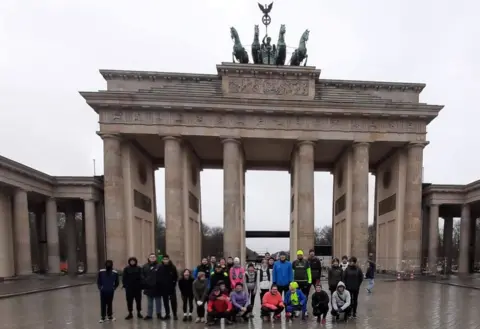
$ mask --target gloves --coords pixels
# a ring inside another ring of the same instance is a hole
[[[197,301],[197,305],[200,306],[204,305],[203,304],[203,302],[201,301]]]
[[[345,311],[341,308],[338,308],[338,312],[341,313]]]

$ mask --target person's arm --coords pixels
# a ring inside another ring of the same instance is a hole
[[[114,290],[118,288],[119,284],[119,276],[117,272],[115,270],[114,272],[115,276],[114,289]]]
[[[232,280],[233,276],[233,268],[234,267],[230,268],[228,275],[229,280],[231,289],[232,289],[236,288],[233,286],[235,285],[233,279]]]
[[[308,283],[311,284],[312,282],[312,277],[310,264],[307,261],[307,268],[306,268]]]
[[[318,307],[316,306],[320,303],[318,303],[318,299],[316,295],[314,293],[312,296],[311,304],[312,308]]]
[[[293,274],[293,270],[292,263],[289,262],[290,270],[291,271],[287,271],[290,273],[289,278],[289,283],[293,282],[293,278],[294,278]]]
[[[213,305],[214,301],[213,300],[209,300],[207,306],[207,312],[210,313],[213,311]]]
[[[97,275],[97,286],[99,290],[101,290],[103,285],[102,280],[102,279],[101,275],[102,271],[99,271]]]
[[[342,307],[342,310],[344,310],[350,306],[351,304],[351,297],[350,293],[346,290],[345,289],[346,299],[345,303]]]
[[[176,283],[178,280],[178,273],[177,269],[175,265],[172,265],[173,269],[172,268],[173,272],[172,274],[173,280]]]
[[[125,267],[122,273],[122,286],[125,288],[127,288],[126,282],[129,282],[126,279],[128,274],[127,274],[128,272],[126,271],[127,267]]]
[[[338,311],[337,298],[337,292],[334,292],[332,296],[332,306],[335,311]]]
[[[224,301],[227,303],[227,312],[230,312],[231,311],[233,307],[232,308],[232,304],[228,299]]]
[[[247,301],[244,307],[246,308],[247,307],[250,305],[250,297],[249,293],[244,291],[244,293],[246,296],[246,301]]]
[[[196,279],[197,279],[198,272],[198,268],[196,267],[195,267],[192,274],[193,274],[193,278]]]
[[[276,264],[273,265],[272,274],[272,283],[276,283]]]
[[[283,303],[286,305],[288,305],[290,301],[290,295],[291,295],[290,291],[287,291],[284,295],[283,299]]]
[[[242,306],[238,304],[237,299],[237,297],[235,293],[234,292],[231,296],[231,302],[234,307],[240,309],[242,308]]]
[[[199,300],[201,300],[201,297],[198,292],[196,288],[196,279],[192,284],[192,289],[194,298],[198,301]]]
[[[301,306],[306,305],[307,301],[306,297],[304,293],[300,291],[301,292],[297,293],[299,297],[299,302]]]
[[[359,267],[358,270],[359,283],[359,287],[360,287],[363,281],[364,277],[364,275],[361,269]]]

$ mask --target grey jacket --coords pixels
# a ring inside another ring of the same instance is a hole
[[[208,282],[206,279],[202,280],[196,279],[193,283],[193,292],[194,298],[198,301],[204,301],[207,299],[208,293]]]
[[[337,286],[337,290],[333,293],[332,298],[332,305],[333,309],[337,311],[339,309],[344,310],[350,306],[351,302],[351,298],[350,294],[348,290],[347,291],[345,285],[343,282],[339,282]],[[339,293],[338,288],[340,286],[344,287],[344,290],[342,294]]]

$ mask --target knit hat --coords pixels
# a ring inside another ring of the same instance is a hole
[[[298,250],[297,253],[297,255],[304,255],[304,254],[303,250]]]

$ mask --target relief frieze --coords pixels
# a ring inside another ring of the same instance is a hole
[[[228,92],[236,94],[248,94],[265,95],[288,96],[308,96],[309,92],[309,80],[289,79],[275,79],[253,78],[237,78],[229,77],[228,84]]]
[[[419,121],[382,119],[337,117],[322,117],[294,115],[268,114],[236,114],[232,113],[224,114],[204,112],[193,112],[181,113],[174,111],[142,111],[138,112],[126,111],[107,111],[100,113],[101,124],[126,124],[178,126],[243,129],[289,130],[326,131],[364,132],[385,133],[413,133],[422,134],[426,132],[425,123]]]

